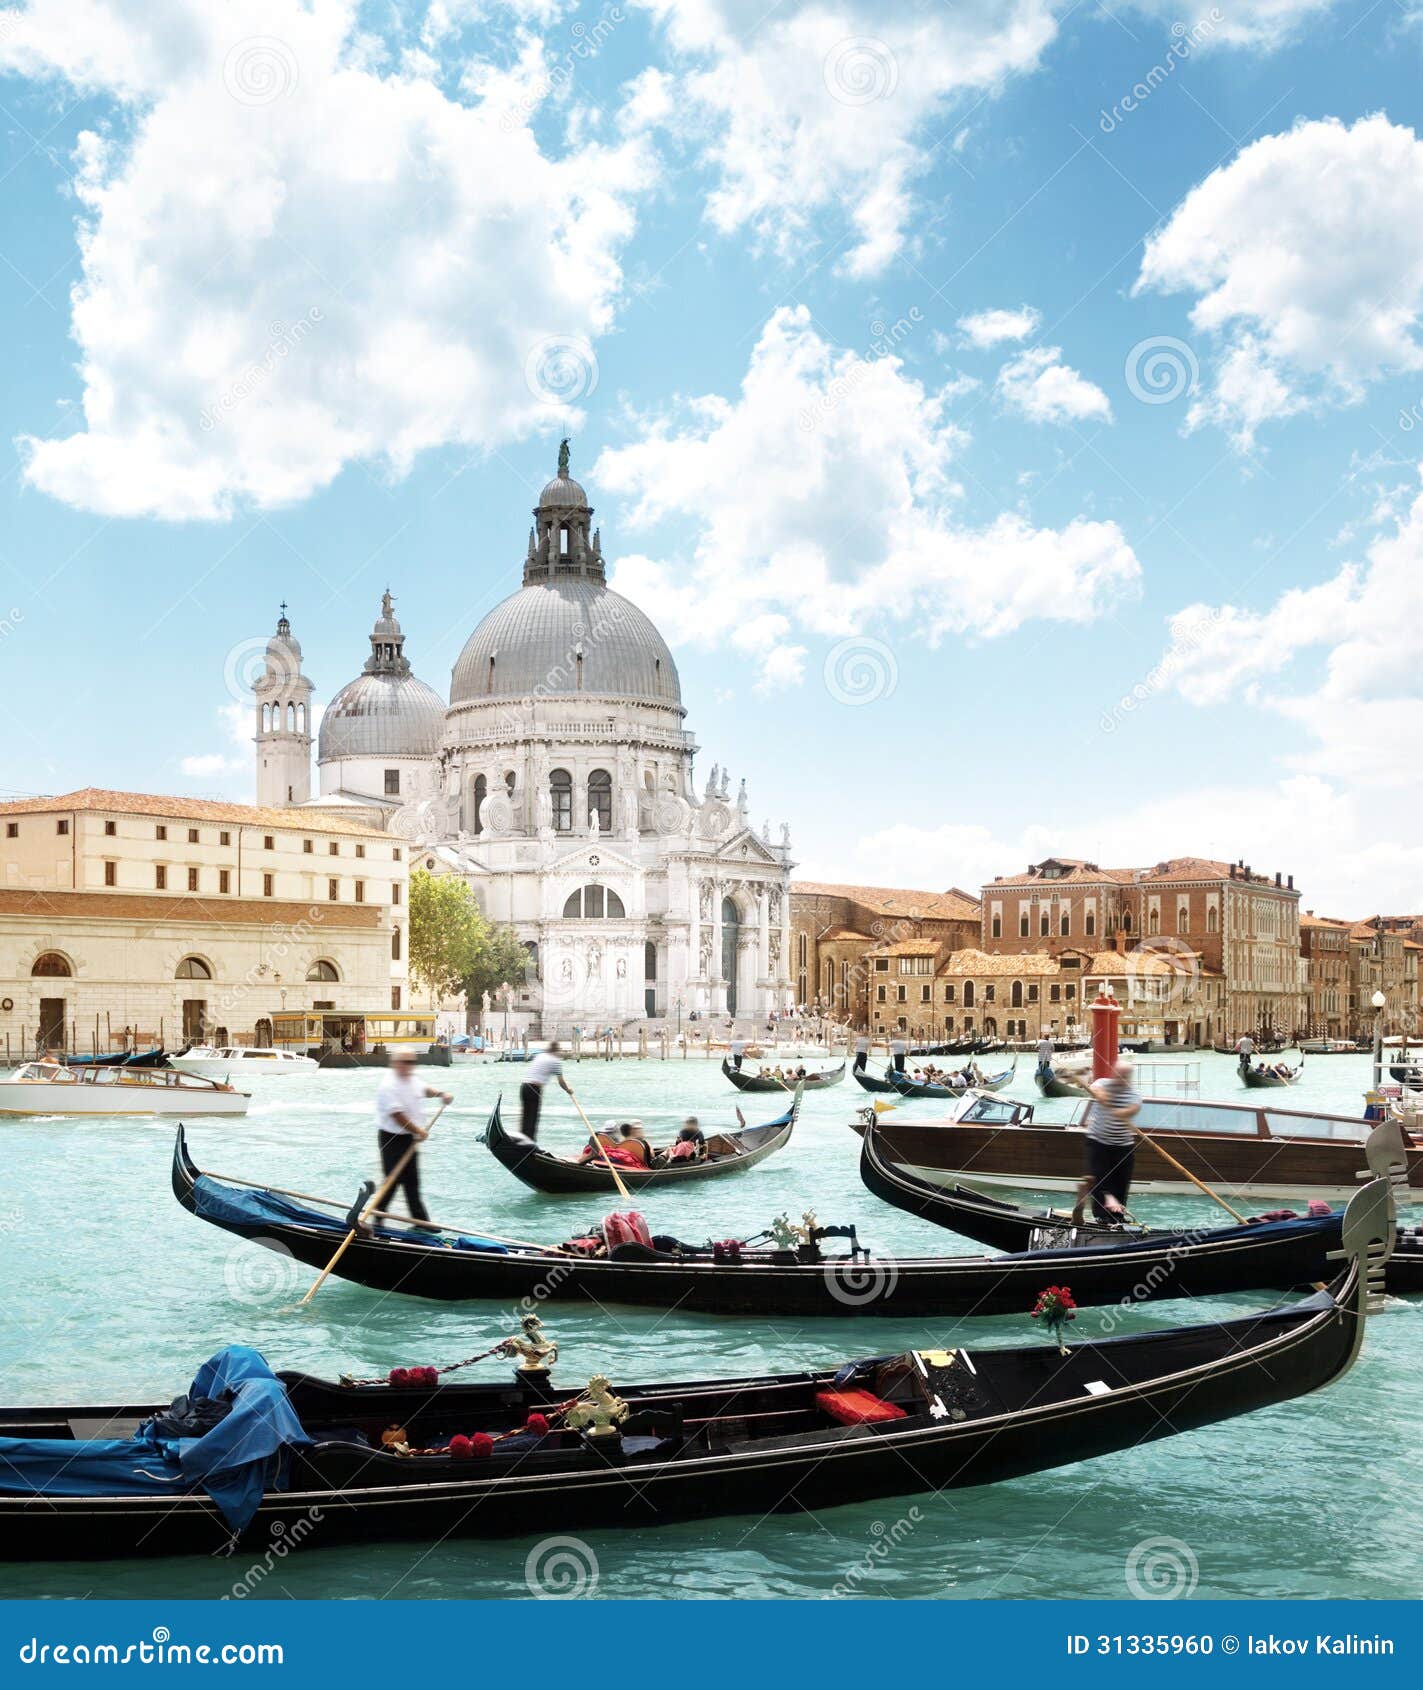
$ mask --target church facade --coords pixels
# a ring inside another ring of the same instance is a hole
[[[566,443],[533,512],[520,588],[484,616],[453,667],[448,704],[412,672],[389,593],[385,596],[362,674],[335,695],[322,717],[317,744],[318,795],[308,797],[311,738],[305,727],[311,690],[285,613],[256,686],[258,783],[270,800],[338,813],[408,839],[414,865],[464,878],[488,918],[514,927],[530,955],[528,979],[515,985],[511,1016],[542,1035],[702,1013],[752,1020],[790,1004],[790,829],[752,826],[747,792],[717,765],[698,789],[676,664],[655,625],[639,608],[608,587],[601,541],[585,491],[570,475]]]

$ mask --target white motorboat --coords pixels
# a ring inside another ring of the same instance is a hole
[[[167,1069],[146,1069],[88,1065],[66,1066],[55,1062],[39,1061],[24,1064],[7,1079],[0,1080],[0,1115],[132,1116],[147,1115],[178,1115],[186,1118],[198,1115],[244,1116],[251,1096],[219,1081]]]
[[[267,1047],[217,1047],[198,1045],[169,1058],[169,1067],[188,1074],[221,1079],[236,1075],[243,1081],[261,1076],[293,1074],[318,1071],[319,1065],[315,1059],[297,1052]]]

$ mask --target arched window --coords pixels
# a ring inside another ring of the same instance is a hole
[[[180,961],[175,972],[175,979],[208,980],[212,979],[212,970],[202,958],[190,955]]]
[[[1094,910],[1089,909],[1085,914],[1084,923],[1084,931],[1086,936],[1091,937],[1095,935],[1096,929],[1096,918]]]
[[[57,978],[65,978],[72,977],[72,969],[69,962],[62,954],[55,952],[46,952],[37,957],[31,970],[32,977]]]
[[[339,981],[340,975],[336,965],[327,959],[319,959],[313,963],[306,976],[308,982],[317,982],[326,983]]]
[[[589,884],[580,888],[570,895],[565,904],[563,914],[566,919],[622,919],[625,915],[625,908],[620,896],[614,891],[597,884]]]
[[[1207,911],[1206,926],[1208,934],[1217,932],[1217,908],[1213,905]]]
[[[475,777],[473,792],[473,820],[472,832],[477,835],[482,833],[483,828],[481,812],[487,793],[487,780],[484,774],[480,774]]]
[[[1121,920],[1121,925],[1123,933],[1130,933],[1132,924],[1130,910],[1123,910]]]
[[[1017,1008],[1022,1007],[1024,999],[1023,983],[1019,980],[1014,980],[1011,989],[1011,1007]]]
[[[722,936],[721,975],[727,981],[726,1008],[728,1015],[734,1016],[737,1011],[738,996],[736,970],[740,923],[739,910],[733,899],[727,897],[722,900],[721,911]]]
[[[525,981],[537,981],[540,977],[538,944],[534,941],[526,941],[524,946],[527,956],[525,971]]]
[[[569,772],[563,769],[554,769],[549,776],[553,826],[557,832],[571,832],[573,824],[572,793],[572,778]]]
[[[644,974],[645,982],[649,984],[654,983],[657,978],[657,948],[654,941],[646,941],[644,948]]]
[[[1070,910],[1064,909],[1060,917],[1060,936],[1069,936],[1071,931],[1071,925]]]
[[[967,1009],[975,1006],[975,983],[971,980],[966,980],[963,985],[963,1006]]]
[[[612,781],[609,771],[599,769],[592,772],[588,779],[588,816],[590,825],[595,816],[600,832],[610,832],[612,827]]]
[[[1150,935],[1157,935],[1160,931],[1160,913],[1158,907],[1154,906],[1149,910],[1148,919],[1148,931]]]

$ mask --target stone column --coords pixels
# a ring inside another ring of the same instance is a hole
[[[726,982],[722,974],[724,953],[722,914],[723,891],[720,882],[711,881],[711,919],[712,947],[709,979],[711,983],[710,1008],[714,1014],[724,1014],[726,1010]]]
[[[768,1013],[773,1003],[772,993],[773,989],[769,957],[770,944],[769,889],[763,884],[758,889],[757,905],[758,915],[758,927],[756,957],[756,995],[755,1010],[758,1015],[763,1016]]]

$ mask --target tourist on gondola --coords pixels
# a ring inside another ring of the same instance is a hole
[[[524,1137],[532,1141],[536,1140],[542,1104],[543,1087],[551,1080],[556,1079],[559,1085],[569,1096],[574,1095],[564,1076],[559,1043],[555,1040],[531,1059],[526,1070],[526,1077],[520,1088],[521,1116],[521,1129]]]
[[[708,1156],[706,1140],[697,1117],[691,1116],[686,1119],[673,1144],[664,1151],[655,1153],[655,1160],[662,1163],[671,1163],[681,1161],[704,1161]]]
[[[1120,1222],[1124,1218],[1134,1170],[1136,1130],[1133,1124],[1141,1108],[1142,1098],[1132,1085],[1133,1064],[1125,1057],[1118,1059],[1111,1074],[1091,1083],[1089,1090],[1091,1098],[1086,1114],[1087,1172],[1079,1187],[1073,1211],[1073,1225],[1083,1224],[1085,1204],[1090,1196],[1094,1219],[1104,1223]]]
[[[870,1040],[868,1034],[862,1033],[856,1036],[854,1047],[854,1057],[852,1071],[856,1073],[864,1072],[866,1068],[870,1049]]]
[[[414,1143],[418,1144],[428,1136],[424,1123],[424,1100],[437,1097],[446,1106],[453,1101],[452,1096],[415,1079],[415,1053],[398,1049],[391,1055],[389,1069],[377,1090],[376,1103],[379,1151],[384,1175],[389,1178]],[[406,1163],[398,1182],[383,1200],[383,1206],[389,1208],[397,1191],[403,1193],[411,1218],[418,1223],[428,1222],[429,1215],[421,1199],[417,1151]]]

